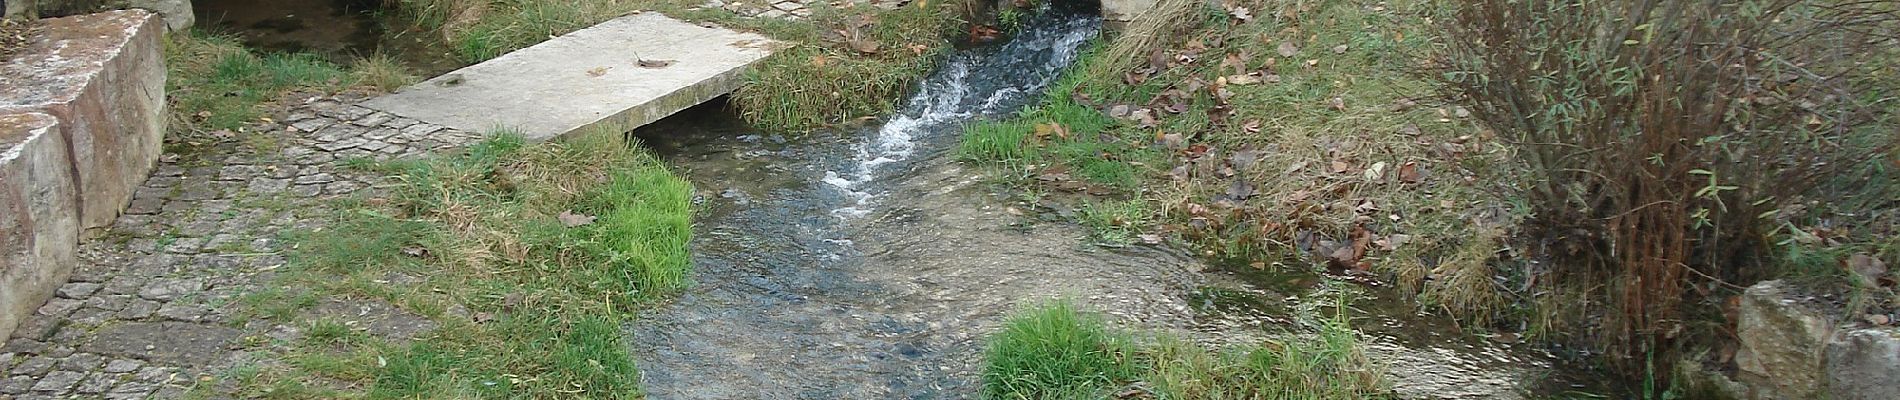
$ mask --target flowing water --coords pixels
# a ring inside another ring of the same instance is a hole
[[[1070,298],[1126,327],[1179,334],[1210,345],[1236,344],[1296,331],[1295,310],[1328,298],[1310,285],[1285,285],[1219,271],[1208,271],[1191,255],[1165,247],[1105,248],[1084,244],[1085,231],[1067,224],[1029,223],[1016,197],[1000,193],[980,169],[967,168],[947,155],[966,122],[1010,113],[1035,100],[1096,36],[1101,22],[1093,15],[1057,11],[1045,13],[1007,43],[960,52],[920,84],[902,111],[869,128],[790,137],[755,132],[716,105],[705,106],[642,128],[638,134],[699,186],[705,212],[698,217],[694,242],[696,286],[629,325],[646,390],[655,399],[813,399],[974,398],[984,339],[1013,311],[1048,298]],[[1512,389],[1548,363],[1535,352],[1476,339],[1400,307],[1380,308],[1354,320],[1368,332],[1369,352],[1391,367],[1399,394],[1409,398],[1513,398]]]
[[[1037,99],[1097,33],[1101,22],[1088,11],[1053,10],[1037,17],[1007,43],[959,51],[917,87],[902,111],[869,128],[790,137],[756,132],[718,104],[705,105],[640,129],[639,134],[702,189],[695,242],[695,287],[630,324],[645,387],[655,399],[858,399],[974,397],[984,340],[1011,312],[1044,299],[1064,297],[1104,313],[1122,327],[1177,334],[1211,346],[1240,344],[1299,331],[1297,315],[1328,303],[1316,277],[1205,267],[1189,254],[1164,247],[1103,248],[1084,244],[1085,231],[1067,224],[1033,223],[1015,196],[997,192],[981,169],[967,169],[946,155],[966,122],[1008,114]],[[1403,301],[1370,301],[1352,312],[1374,358],[1388,367],[1397,393],[1406,398],[1513,398],[1520,384],[1545,379],[1549,357],[1511,343],[1474,337],[1441,318],[1417,315]],[[432,34],[388,28],[377,15],[382,2],[371,0],[197,0],[194,4],[201,25],[237,35],[257,49],[316,53],[341,63],[371,53],[392,54],[418,72],[433,75],[462,66]]]

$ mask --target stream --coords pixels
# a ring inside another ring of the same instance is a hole
[[[1331,293],[1313,293],[1313,286],[1272,284],[1272,279],[1209,268],[1184,251],[1163,246],[1100,247],[1083,242],[1088,232],[1066,223],[1026,223],[1016,197],[1000,191],[985,171],[958,163],[950,153],[965,122],[1009,114],[1036,100],[1101,29],[1097,16],[1058,10],[1044,13],[1006,43],[958,52],[919,85],[900,112],[866,128],[791,137],[753,131],[716,103],[641,128],[637,134],[700,187],[705,211],[696,221],[694,286],[677,300],[649,312],[629,327],[647,391],[655,399],[796,399],[971,398],[978,392],[984,341],[1013,312],[1052,298],[1068,298],[1124,327],[1170,333],[1215,347],[1299,332],[1294,315],[1301,304],[1331,302]],[[1514,398],[1517,385],[1549,365],[1541,354],[1472,338],[1401,307],[1382,304],[1354,322],[1368,332],[1368,353],[1389,367],[1400,395],[1409,398]]]
[[[1296,318],[1337,298],[1313,275],[1208,266],[1186,251],[1167,246],[1104,247],[1086,243],[1087,230],[1067,223],[1036,223],[1017,195],[1001,188],[985,169],[957,163],[951,153],[966,122],[1010,114],[1037,100],[1102,28],[1092,12],[1058,9],[1040,14],[1006,42],[958,51],[918,85],[899,112],[865,127],[786,136],[749,128],[719,99],[641,128],[634,134],[698,187],[693,287],[626,324],[645,390],[654,399],[950,399],[975,397],[986,339],[1013,312],[1056,297],[1069,299],[1122,327],[1171,334],[1213,347],[1305,332]],[[1524,383],[1564,386],[1549,356],[1529,346],[1475,337],[1440,317],[1421,315],[1395,295],[1361,301],[1349,312],[1373,359],[1383,365],[1402,399],[1517,398]],[[236,33],[250,45],[273,51],[310,51],[339,60],[379,52],[392,53],[426,74],[460,66],[425,35],[385,31],[361,0],[277,1],[199,0],[200,20]]]

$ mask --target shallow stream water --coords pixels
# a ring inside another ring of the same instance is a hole
[[[637,134],[697,184],[705,211],[696,221],[694,288],[629,325],[647,392],[655,399],[797,399],[974,398],[984,341],[1011,312],[1050,298],[1070,298],[1128,328],[1175,334],[1217,347],[1299,332],[1297,310],[1330,297],[1312,285],[1285,285],[1277,275],[1210,270],[1189,254],[1164,246],[1101,247],[1085,243],[1083,229],[1063,223],[1036,223],[979,168],[968,168],[948,155],[966,122],[1009,114],[1036,100],[1098,32],[1100,21],[1095,16],[1057,11],[1043,14],[1006,43],[961,51],[920,84],[900,112],[862,129],[825,131],[797,137],[754,131],[716,103],[641,128]],[[1382,304],[1353,310],[1355,324],[1367,333],[1368,352],[1389,368],[1397,393],[1406,398],[1517,398],[1513,388],[1541,376],[1550,363],[1539,352],[1472,337],[1433,319]]]
[[[694,287],[628,325],[648,393],[655,399],[926,399],[975,397],[984,339],[1012,312],[1045,299],[1069,298],[1127,328],[1174,334],[1215,347],[1303,332],[1296,316],[1327,300],[1315,276],[1208,267],[1183,251],[1163,246],[1101,247],[1085,243],[1086,231],[1066,223],[1038,223],[1012,194],[1000,192],[981,168],[969,168],[948,156],[966,122],[1013,113],[1036,99],[1099,33],[1100,21],[1090,13],[1055,9],[1036,18],[1007,42],[959,51],[917,87],[900,112],[865,127],[793,136],[755,131],[715,101],[642,128],[636,133],[698,186],[702,212],[696,219]],[[1514,387],[1548,379],[1549,357],[1517,345],[1474,337],[1441,318],[1418,315],[1403,301],[1370,301],[1349,312],[1375,358],[1388,367],[1397,392],[1405,398],[1516,398]],[[388,29],[378,22],[374,0],[197,0],[199,23],[238,35],[252,46],[271,51],[311,51],[341,62],[376,52],[392,54],[426,75],[444,72],[462,65],[427,34]]]
[[[357,58],[374,54],[389,55],[421,76],[434,76],[466,65],[446,50],[439,35],[403,24],[392,24],[393,19],[383,17],[388,11],[383,0],[193,0],[192,5],[198,28],[239,37],[248,47],[269,52],[298,52],[316,54],[334,63],[348,65]]]

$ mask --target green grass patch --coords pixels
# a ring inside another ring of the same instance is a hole
[[[285,92],[297,88],[339,89],[353,83],[353,77],[349,71],[308,54],[258,54],[247,49],[234,37],[192,31],[166,36],[165,53],[168,71],[167,93],[172,109],[170,128],[172,132],[189,132],[225,129],[234,130],[258,119],[265,111],[264,104],[275,100]]]
[[[1077,71],[1085,70],[1098,59],[1099,51],[1090,51],[1065,77],[1045,92],[1043,101],[1011,117],[998,120],[975,122],[965,126],[957,152],[966,161],[1001,166],[1010,171],[1023,172],[1015,177],[1026,183],[1033,178],[1056,183],[1070,180],[1121,191],[1135,189],[1150,174],[1144,166],[1158,159],[1160,153],[1154,150],[1142,131],[1107,116],[1100,110],[1077,102],[1072,94],[1084,89],[1084,78]]]
[[[388,174],[399,183],[384,197],[348,203],[327,228],[295,235],[290,265],[275,286],[305,290],[313,297],[381,300],[436,322],[442,327],[402,343],[360,332],[360,328],[320,319],[304,325],[304,340],[289,345],[288,366],[265,373],[246,387],[247,393],[268,397],[282,390],[304,395],[322,381],[347,381],[358,391],[343,391],[339,396],[374,399],[441,398],[639,398],[638,375],[619,328],[630,312],[687,286],[692,187],[644,151],[627,146],[616,132],[606,130],[566,141],[531,144],[507,134],[472,146],[463,153],[425,160],[357,165],[358,170]],[[257,305],[257,315],[283,324],[309,318],[294,308]],[[246,304],[301,298],[279,289],[262,291]],[[407,275],[415,282],[391,283],[389,276]]]
[[[1384,398],[1385,388],[1378,371],[1370,366],[1359,349],[1355,334],[1339,317],[1319,324],[1318,333],[1270,343],[1213,353],[1191,343],[1165,337],[1140,342],[1132,334],[1109,328],[1098,316],[1080,312],[1066,302],[1056,302],[1014,316],[991,340],[982,377],[984,399],[1093,399],[1119,397],[1178,399],[1351,399]]]
[[[1136,379],[1141,371],[1126,359],[1133,355],[1134,349],[1128,338],[1114,333],[1096,316],[1077,312],[1071,304],[1059,302],[1040,309],[1035,309],[1010,320],[991,342],[983,374],[985,398],[1008,399],[1040,399],[1089,398],[1111,385]]]
[[[165,35],[164,54],[167,71],[166,94],[169,108],[167,118],[167,152],[189,155],[196,153],[190,149],[202,148],[218,142],[234,139],[246,146],[263,153],[274,153],[285,140],[276,133],[247,131],[248,125],[258,122],[273,108],[272,104],[290,92],[299,90],[332,93],[350,89],[392,90],[419,80],[391,57],[378,55],[360,59],[345,68],[311,54],[297,53],[259,53],[244,47],[236,37],[199,31],[188,31]],[[215,131],[228,131],[236,134],[211,134]]]

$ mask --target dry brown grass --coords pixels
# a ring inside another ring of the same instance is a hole
[[[1442,28],[1449,47],[1436,61],[1450,96],[1464,100],[1476,117],[1498,131],[1536,178],[1525,182],[1525,195],[1536,216],[1526,230],[1543,244],[1530,250],[1556,263],[1548,275],[1526,278],[1544,287],[1562,281],[1594,291],[1605,307],[1592,333],[1622,371],[1637,376],[1652,367],[1666,371],[1700,300],[1719,298],[1726,289],[1775,275],[1774,233],[1782,228],[1768,220],[1841,175],[1863,173],[1891,148],[1893,121],[1875,115],[1891,107],[1876,99],[1898,90],[1867,70],[1863,55],[1887,51],[1894,20],[1892,7],[1830,0],[1598,2],[1537,2],[1482,0],[1460,4]]]
[[[1158,0],[1152,7],[1136,16],[1134,20],[1121,30],[1100,56],[1101,61],[1092,65],[1084,73],[1094,82],[1118,82],[1124,73],[1146,64],[1150,54],[1172,46],[1174,39],[1205,22],[1206,2],[1201,0]]]

